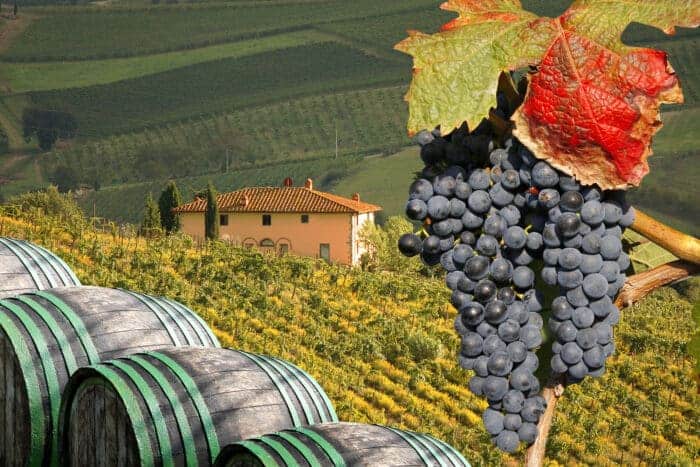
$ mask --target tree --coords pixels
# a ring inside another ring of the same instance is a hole
[[[160,213],[158,207],[153,198],[150,192],[149,192],[146,198],[144,218],[143,219],[141,228],[142,232],[145,236],[151,236],[158,232],[161,226]]]
[[[49,178],[49,181],[55,185],[60,192],[66,192],[78,188],[79,184],[78,175],[75,169],[70,166],[63,165],[56,168]]]
[[[29,142],[32,137],[36,135],[40,148],[45,151],[50,150],[58,139],[68,139],[72,138],[76,135],[78,126],[75,118],[70,114],[66,112],[33,108],[28,108],[24,110],[22,118],[23,126],[23,134],[25,141]]]
[[[413,231],[413,225],[403,217],[393,216],[387,219],[382,227],[370,222],[364,224],[360,232],[360,239],[367,247],[367,251],[363,256],[361,261],[364,269],[373,270],[380,270],[400,272],[412,271],[416,272],[424,270],[422,264],[404,256],[396,254],[396,250],[399,237],[408,231]]]
[[[206,192],[207,204],[205,215],[205,237],[210,240],[217,240],[219,237],[219,214],[217,198],[217,193],[215,188],[211,181],[210,181]]]
[[[14,4],[13,11],[13,15],[16,17],[18,13],[18,6],[16,1]]]
[[[180,220],[178,215],[173,212],[173,209],[179,206],[182,202],[180,193],[174,181],[170,181],[162,193],[158,202],[160,213],[160,224],[167,233],[171,233],[180,229]]]

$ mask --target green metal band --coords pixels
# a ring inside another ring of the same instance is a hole
[[[413,438],[417,443],[427,449],[430,454],[436,459],[440,467],[449,467],[448,463],[444,462],[444,457],[439,455],[434,448],[435,446],[431,443],[425,439],[425,437],[421,434],[409,431],[405,431],[406,435]]]
[[[318,445],[327,455],[335,467],[345,467],[346,465],[345,461],[340,453],[320,434],[308,428],[298,427],[289,431],[296,431],[305,435]]]
[[[130,295],[135,298],[153,312],[168,334],[172,342],[176,346],[180,346],[182,345],[176,333],[169,324],[158,309],[151,302],[150,298],[144,295],[138,294],[125,289],[118,289],[121,291]],[[175,322],[177,321],[166,311],[169,317]]]
[[[299,379],[292,370],[281,364],[276,359],[260,356],[260,358],[266,361],[270,366],[274,368],[285,381],[293,392],[297,399],[300,403],[306,419],[306,423],[302,423],[305,425],[315,424],[316,422],[314,415],[307,403],[305,395],[302,389],[296,386],[300,381]],[[289,375],[284,374],[286,369],[289,373]]]
[[[0,312],[0,328],[4,331],[11,343],[20,366],[25,381],[30,417],[30,437],[31,435],[28,463],[29,467],[41,467],[43,458],[45,437],[45,422],[42,398],[39,389],[39,385],[33,362],[27,346],[21,333],[9,316]]]
[[[299,467],[298,463],[291,453],[280,443],[272,439],[270,435],[266,435],[259,438],[258,439],[260,442],[267,445],[281,457],[284,463],[285,467]]]
[[[208,335],[203,331],[197,320],[193,316],[194,312],[183,307],[181,308],[174,305],[175,302],[163,300],[161,297],[150,297],[155,300],[156,300],[159,305],[164,308],[170,308],[181,315],[182,317],[192,329],[198,338],[198,342],[194,342],[188,345],[203,346],[209,341]],[[181,325],[182,321],[181,320],[177,322],[184,333],[185,331],[184,327]]]
[[[55,257],[54,255],[28,242],[23,242],[23,246],[25,247],[25,250],[29,250],[38,254],[51,268],[55,272],[61,283],[56,286],[65,285],[69,285],[68,279],[65,275],[65,273],[61,268],[56,266]],[[57,285],[52,285],[53,288]],[[47,274],[47,280],[49,277]]]
[[[38,353],[44,373],[49,399],[51,423],[51,435],[50,435],[52,446],[57,449],[57,428],[59,413],[61,392],[54,363],[43,334],[39,328],[26,312],[24,309],[6,300],[0,300],[0,304],[15,315],[24,326],[32,341]],[[53,459],[50,465],[57,465],[57,459]]]
[[[432,463],[428,457],[426,452],[414,441],[413,437],[406,432],[389,427],[385,427],[380,425],[375,425],[384,428],[393,432],[406,441],[416,452],[421,459],[427,466],[432,465]],[[438,460],[443,467],[444,464]]]
[[[257,442],[248,440],[246,441],[241,441],[235,444],[245,447],[252,453],[262,462],[264,467],[281,467],[266,450],[258,445]]]
[[[197,411],[206,436],[210,454],[211,462],[213,465],[220,450],[218,438],[211,415],[198,387],[195,382],[191,377],[176,361],[164,354],[155,351],[144,353],[158,360],[164,364],[175,374],[185,387]]]
[[[176,308],[180,309],[188,315],[193,317],[201,324],[202,328],[206,333],[212,345],[217,348],[222,347],[218,339],[214,334],[211,329],[209,325],[193,310],[176,301],[162,297],[161,300],[171,304]],[[202,343],[206,342],[203,338]]]
[[[325,393],[321,387],[317,384],[314,384],[314,379],[306,372],[297,366],[282,359],[274,358],[273,359],[286,367],[295,374],[310,396],[321,418],[321,423],[337,421],[337,416],[331,402],[325,397]],[[330,414],[330,418],[326,415],[326,411]],[[319,394],[320,396],[322,400],[319,399]]]
[[[451,446],[446,443],[427,434],[421,434],[422,438],[427,442],[431,443],[439,449],[451,462],[455,467],[470,467],[470,465],[462,455],[458,452]]]
[[[186,465],[191,466],[198,466],[196,449],[187,416],[174,389],[159,369],[139,355],[133,355],[123,359],[131,361],[139,366],[151,376],[160,387],[171,406],[177,423],[177,427],[181,437],[186,460]]]
[[[14,298],[30,308],[40,317],[41,317],[51,332],[58,343],[59,348],[63,356],[65,362],[67,373],[70,377],[78,368],[71,346],[66,336],[58,323],[46,308],[32,299],[23,295],[21,295]]]
[[[33,245],[38,249],[43,251],[61,265],[65,273],[70,277],[66,285],[73,285],[80,286],[81,284],[80,280],[77,277],[71,268],[58,256],[53,254],[53,253],[39,245]]]
[[[34,261],[37,265],[41,271],[45,278],[49,286],[49,288],[53,288],[59,285],[55,280],[53,280],[51,275],[44,265],[44,262],[37,258],[37,257],[31,249],[27,247],[25,243],[12,239],[7,238],[7,241],[11,242],[15,246],[20,249]]]
[[[28,264],[25,257],[21,253],[16,250],[12,244],[9,244],[8,239],[0,237],[0,244],[2,244],[10,250],[19,260],[28,272],[30,275],[37,289],[43,288],[41,281],[36,274],[36,272],[32,266]]]
[[[146,296],[151,300],[159,307],[167,311],[180,330],[185,336],[187,341],[187,345],[194,346],[200,346],[207,341],[197,334],[196,326],[188,319],[188,313],[184,313],[182,312],[171,304],[166,302],[158,297]],[[190,333],[194,331],[199,341],[198,343]],[[187,322],[185,323],[192,329],[187,329],[183,320]]]
[[[256,355],[241,351],[237,351],[246,356],[260,367],[272,381],[283,399],[286,405],[294,426],[301,426],[302,424],[298,414],[282,383],[266,364]]]
[[[287,432],[279,432],[275,434],[285,440],[301,453],[301,454],[307,461],[311,467],[322,467],[321,462],[311,450],[311,449],[302,442],[297,438],[291,434]]]
[[[146,466],[150,466],[154,465],[153,453],[149,436],[141,409],[136,401],[136,395],[118,373],[104,365],[95,365],[90,368],[107,380],[118,393],[130,419],[135,435],[140,458],[141,465]],[[77,401],[77,397],[73,401],[73,405]]]
[[[130,366],[122,361],[117,360],[113,360],[105,364],[112,365],[119,369],[129,377],[140,393],[144,400],[152,417],[154,423],[157,439],[160,447],[161,461],[164,467],[174,467],[174,460],[167,427],[158,402],[153,392],[141,375]]]
[[[41,297],[48,301],[57,308],[70,323],[75,331],[80,342],[87,356],[89,363],[93,365],[100,362],[100,358],[91,337],[88,333],[82,320],[69,306],[56,296],[45,291],[39,291],[29,294]]]

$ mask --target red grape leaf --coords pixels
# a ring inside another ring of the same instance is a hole
[[[578,0],[557,21],[558,33],[543,58],[537,71],[531,75],[525,102],[513,116],[516,126],[514,133],[537,157],[546,159],[557,168],[574,176],[584,184],[597,184],[604,189],[622,189],[638,185],[649,170],[647,158],[651,153],[651,138],[662,126],[659,116],[661,103],[683,103],[683,95],[677,78],[664,52],[650,49],[626,47],[621,41],[622,32],[631,21],[653,25],[669,33],[674,33],[674,25],[696,27],[700,22],[700,2],[676,0]]]
[[[441,32],[431,35],[409,30],[408,38],[396,45],[396,49],[412,55],[414,59],[413,79],[406,97],[409,107],[408,132],[412,134],[423,129],[432,129],[439,125],[444,135],[450,133],[466,121],[470,128],[474,128],[496,104],[496,92],[500,71],[538,63],[557,33],[557,29],[550,18],[540,18],[522,8],[519,0],[449,0],[441,5],[442,9],[458,12],[459,17],[444,25]]]

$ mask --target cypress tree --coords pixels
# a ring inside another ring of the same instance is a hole
[[[176,208],[182,204],[180,193],[174,181],[170,181],[162,192],[158,202],[160,213],[160,224],[167,233],[171,233],[180,229],[180,220],[178,215],[172,211],[175,207]]]
[[[159,209],[150,192],[149,192],[146,198],[144,216],[141,228],[143,235],[150,236],[160,230],[160,216]]]
[[[211,181],[209,181],[207,189],[207,206],[205,214],[205,235],[208,240],[217,240],[219,237],[219,213],[217,199],[217,192]]]

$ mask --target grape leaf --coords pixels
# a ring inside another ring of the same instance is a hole
[[[574,176],[584,184],[597,184],[604,189],[622,189],[638,185],[649,170],[647,158],[651,153],[651,138],[662,126],[659,116],[661,103],[683,103],[683,96],[678,80],[664,52],[650,49],[626,47],[621,41],[622,32],[631,21],[652,25],[673,34],[675,25],[695,27],[700,23],[700,2],[676,0],[578,0],[557,21],[558,33],[544,56],[536,73],[532,74],[525,101],[512,118],[516,125],[514,134],[540,158],[546,159],[554,166]]]
[[[500,71],[537,64],[557,33],[557,29],[550,18],[540,18],[522,8],[519,0],[449,0],[441,5],[442,9],[457,12],[459,17],[444,25],[439,33],[431,35],[409,30],[409,37],[394,47],[414,57],[413,79],[405,100],[409,102],[408,130],[411,135],[423,129],[432,129],[439,125],[443,134],[449,134],[466,121],[470,128],[475,128],[496,104],[496,92]]]
[[[660,246],[648,240],[644,237],[628,228],[624,233],[623,238],[624,242],[630,247],[626,249],[630,257],[633,270],[635,274],[646,271],[647,270],[679,259]]]

